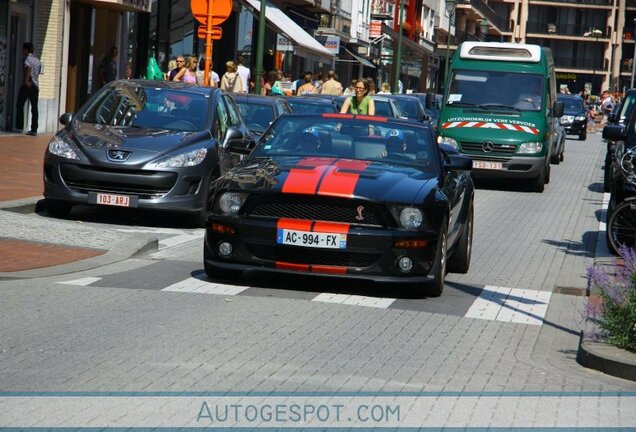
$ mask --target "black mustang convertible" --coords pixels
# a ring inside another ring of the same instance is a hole
[[[472,246],[474,188],[470,176],[471,160],[456,153],[452,148],[435,144],[430,126],[404,120],[372,116],[326,113],[321,115],[286,114],[280,117],[267,129],[254,150],[234,168],[215,182],[207,218],[204,251],[204,268],[209,277],[240,277],[242,271],[250,269],[280,272],[300,272],[392,282],[410,282],[422,284],[426,295],[439,296],[443,289],[446,272],[468,272]],[[244,151],[244,147],[236,147],[235,152]]]

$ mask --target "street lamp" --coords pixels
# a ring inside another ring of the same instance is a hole
[[[479,25],[482,41],[485,41],[489,28],[489,24],[488,20],[484,19],[483,19],[479,21]]]
[[[589,31],[584,33],[584,37],[594,38],[597,43],[599,38],[603,33],[600,29],[593,28],[593,29]],[[594,60],[593,62],[593,77],[590,91],[592,95],[593,93],[594,95],[593,89],[595,81],[596,69],[596,64]]]
[[[450,35],[451,23],[454,18],[457,0],[445,0],[445,8],[448,14],[449,18],[446,49],[445,64],[444,91],[446,89],[446,84],[448,79],[449,57]]]

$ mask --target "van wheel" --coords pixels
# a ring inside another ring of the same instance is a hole
[[[565,161],[564,160],[564,151],[562,150],[559,156],[560,163],[561,162]]]
[[[547,184],[550,182],[551,174],[551,165],[548,163],[545,169],[545,182],[543,183]]]
[[[561,159],[559,154],[555,155],[556,156],[551,157],[551,164],[555,164],[556,165],[560,164]]]

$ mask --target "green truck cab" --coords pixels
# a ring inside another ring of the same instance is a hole
[[[563,111],[563,103],[557,101],[554,64],[550,50],[537,45],[487,42],[464,42],[458,48],[451,62],[438,125],[438,142],[449,144],[473,160],[473,175],[477,177],[513,178],[528,179],[532,190],[542,192],[550,177],[550,158],[552,146],[556,144],[557,135],[556,128]]]

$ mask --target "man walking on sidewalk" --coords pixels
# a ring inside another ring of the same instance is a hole
[[[38,127],[38,110],[39,88],[39,76],[42,72],[42,65],[39,59],[33,55],[34,49],[34,45],[30,42],[23,43],[23,53],[25,57],[24,66],[23,82],[18,94],[17,104],[16,127],[21,131],[24,126],[24,106],[28,98],[31,106],[31,127],[27,135],[36,136]]]

